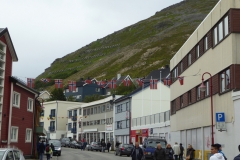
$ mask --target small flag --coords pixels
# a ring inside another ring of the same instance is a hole
[[[89,79],[87,79],[86,81],[85,79],[85,83],[90,84],[93,82]]]
[[[139,86],[143,86],[144,83],[144,79],[142,79],[138,78],[137,81],[139,85]]]
[[[164,79],[164,85],[166,85],[170,86],[171,84],[171,79],[167,78],[168,79]]]
[[[50,79],[46,78],[42,78],[41,81],[45,83],[46,83],[50,82]]]
[[[30,88],[34,88],[34,79],[30,78],[27,78],[27,86]]]
[[[114,89],[116,88],[116,80],[113,80],[109,81],[109,85],[108,83],[109,87],[109,88]]]
[[[68,81],[69,89],[69,91],[76,91],[76,81]]]
[[[180,83],[180,85],[183,85],[184,83],[184,77],[178,77],[178,79]]]
[[[125,79],[124,81],[123,79],[124,86],[130,86],[131,85],[131,81],[129,79]]]
[[[157,84],[158,80],[156,79],[151,79],[150,82],[150,89],[157,89]]]
[[[63,87],[62,80],[63,79],[55,79],[55,88],[62,88]]]
[[[99,81],[96,83],[100,86],[103,86],[107,83],[104,81]]]

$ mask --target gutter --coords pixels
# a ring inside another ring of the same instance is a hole
[[[56,133],[57,131],[57,119],[58,107],[58,101],[56,99],[57,106],[55,115],[56,123],[56,128],[55,126],[56,129]]]
[[[10,105],[9,116],[8,131],[8,139],[7,143],[10,148],[11,139],[10,134],[11,136],[11,124],[12,114],[13,100],[13,82],[11,82],[11,88],[10,95],[11,93],[10,98]]]

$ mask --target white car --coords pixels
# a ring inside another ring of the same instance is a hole
[[[0,148],[0,160],[15,160],[13,159],[18,160],[25,160],[25,159],[21,151],[17,149],[9,148]]]

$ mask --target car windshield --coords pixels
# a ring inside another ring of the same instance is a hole
[[[157,144],[159,144],[160,143],[162,147],[162,148],[166,148],[166,143],[164,141],[156,140],[148,140],[147,148],[148,147],[152,147],[157,148]]]
[[[50,145],[51,143],[56,147],[62,146],[61,145],[61,144],[59,140],[50,140],[49,143]]]
[[[133,148],[133,145],[125,144],[122,146],[125,148]]]
[[[6,151],[0,151],[0,159],[2,159],[5,152]]]

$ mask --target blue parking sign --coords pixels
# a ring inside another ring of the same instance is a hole
[[[223,112],[220,112],[216,113],[216,122],[225,122],[225,114]]]

